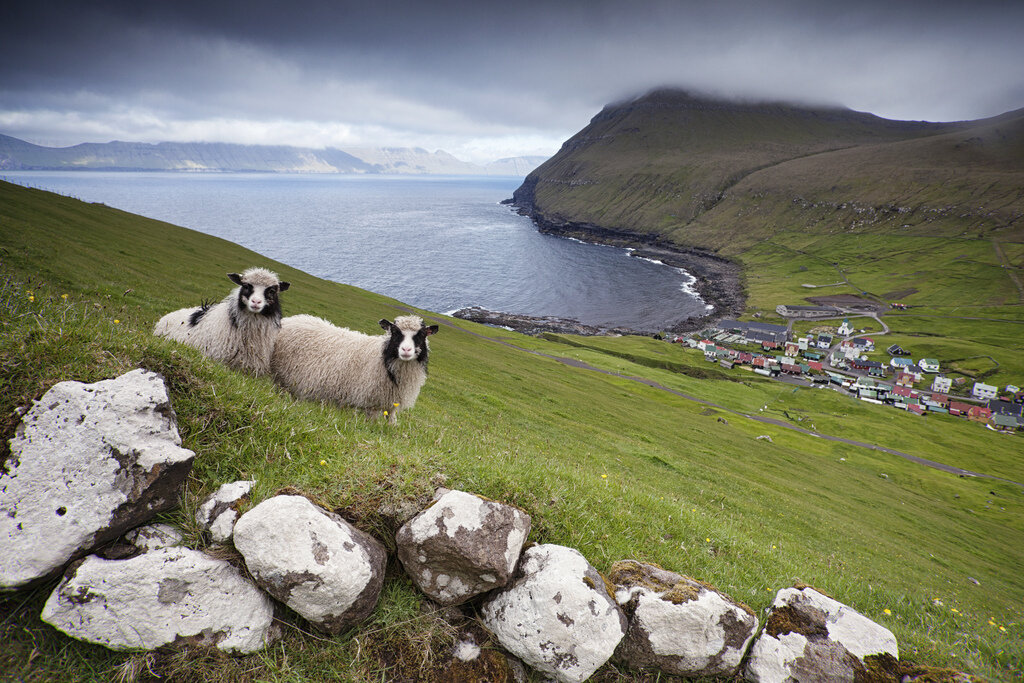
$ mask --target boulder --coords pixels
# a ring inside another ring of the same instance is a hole
[[[181,486],[191,467],[195,453],[182,447],[164,380],[157,374],[139,369],[113,379],[90,384],[71,381],[56,383],[25,415],[10,443],[10,455],[0,473],[0,591],[25,587],[58,573],[68,562],[179,504]]]
[[[175,528],[166,524],[151,524],[129,531],[125,536],[125,540],[139,551],[146,552],[152,550],[180,545],[183,539],[181,533]]]
[[[325,633],[338,634],[357,624],[369,616],[376,604],[382,587],[387,553],[377,540],[354,527],[339,516],[318,507],[302,496],[280,495],[262,502],[243,515],[235,525],[233,537],[235,546],[244,558],[249,571],[260,586]]]
[[[858,676],[863,676],[871,664],[867,659],[889,656],[898,661],[898,648],[895,636],[888,630],[841,603],[807,585],[780,590],[768,611],[764,631],[752,647],[745,673],[747,679],[766,683],[811,680],[852,681]]]
[[[614,563],[609,573],[609,580],[615,585],[617,599],[629,619],[629,627],[615,654],[617,660],[632,668],[652,668],[669,675],[688,677],[732,676],[737,673],[746,648],[757,632],[758,620],[750,609],[710,586],[685,576],[648,564],[627,560]]]
[[[611,657],[626,631],[627,620],[611,595],[600,573],[575,549],[549,544],[530,547],[524,552],[512,583],[485,603],[482,609],[483,623],[495,636],[503,647],[537,670],[565,683],[578,683],[588,678]]]
[[[73,564],[44,606],[41,619],[70,636],[116,650],[135,649],[151,650],[168,645],[190,645],[213,646],[228,652],[247,653],[259,650],[275,638],[272,601],[229,563],[186,548],[163,548],[149,551],[127,560],[106,560],[93,555]]]
[[[196,512],[196,520],[201,530],[209,534],[211,540],[215,543],[225,543],[230,540],[235,523],[239,515],[237,508],[238,502],[247,497],[255,481],[251,480],[242,480],[224,484],[202,502]]]
[[[461,491],[447,491],[433,504],[401,527],[396,535],[397,553],[406,571],[420,590],[442,605],[458,605],[477,595],[507,584],[512,575],[531,526],[531,518],[519,509]]]

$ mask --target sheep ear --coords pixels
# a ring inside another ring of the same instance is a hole
[[[380,327],[385,330],[390,331],[394,325],[386,319],[381,319],[379,322]]]
[[[227,276],[234,284],[238,285],[242,285],[242,281],[241,276],[237,273],[228,273]]]
[[[425,332],[426,336],[429,336],[438,333],[439,329],[438,325],[432,325],[428,327],[424,327]]]
[[[290,288],[290,282],[280,282],[279,285],[279,291],[284,291]]]

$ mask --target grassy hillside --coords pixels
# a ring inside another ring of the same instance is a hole
[[[906,660],[955,667],[998,681],[1024,676],[1024,488],[995,479],[958,478],[873,449],[824,439],[789,427],[875,444],[1024,483],[1020,441],[965,422],[923,419],[816,390],[794,389],[753,376],[725,378],[682,349],[647,339],[530,338],[422,311],[443,326],[432,342],[431,376],[415,408],[392,427],[332,406],[294,401],[268,381],[238,374],[148,332],[162,312],[222,295],[231,287],[223,274],[253,265],[269,265],[293,284],[283,297],[286,314],[311,313],[372,333],[377,319],[407,309],[401,302],[307,275],[225,241],[107,208],[0,182],[0,426],[5,444],[15,426],[14,412],[61,379],[93,381],[143,365],[167,377],[185,446],[199,453],[182,506],[162,519],[183,529],[192,547],[204,547],[192,519],[199,500],[222,483],[244,477],[258,480],[254,503],[287,486],[297,489],[393,546],[389,507],[405,501],[426,501],[439,482],[522,506],[534,518],[530,540],[574,545],[601,571],[623,557],[648,560],[714,584],[760,612],[779,589],[799,580],[816,586],[895,631]],[[324,638],[286,611],[282,644],[250,657],[116,653],[69,639],[39,621],[38,614],[54,584],[0,598],[0,679],[38,681],[148,680],[157,675],[192,681],[417,680],[480,679],[451,660],[450,647],[465,618],[433,609],[401,574],[393,556],[381,601],[371,620],[343,637]],[[604,681],[644,680],[640,675],[608,665],[595,678]],[[772,417],[778,424],[755,421],[746,415]],[[500,658],[484,660],[500,674]]]

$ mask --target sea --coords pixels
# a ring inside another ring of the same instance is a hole
[[[523,181],[519,176],[405,176],[312,174],[111,172],[87,171],[2,171],[0,179],[118,208],[223,238],[316,276],[376,292],[423,309],[446,314],[469,305],[506,313],[569,318],[591,325],[655,332],[710,310],[693,288],[695,278],[685,271],[631,255],[630,250],[540,234],[531,220],[503,203]],[[239,270],[259,263],[238,263]]]

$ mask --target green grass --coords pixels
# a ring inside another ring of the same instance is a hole
[[[230,371],[182,346],[151,336],[152,323],[164,312],[223,294],[231,287],[223,274],[260,263],[271,266],[294,285],[283,297],[286,314],[311,313],[371,333],[377,320],[405,308],[399,302],[304,274],[227,242],[107,208],[0,183],[0,409],[4,440],[14,432],[13,412],[63,378],[93,381],[143,365],[167,377],[185,446],[199,453],[180,508],[161,518],[184,529],[189,546],[204,547],[191,519],[199,500],[222,483],[246,476],[258,480],[254,502],[292,486],[393,546],[394,525],[382,509],[399,501],[427,502],[438,482],[518,505],[534,518],[530,540],[576,546],[601,571],[623,558],[642,559],[708,581],[762,613],[777,590],[799,580],[818,587],[896,632],[904,660],[955,667],[998,681],[1019,678],[1024,654],[1024,493],[1020,487],[990,479],[958,478],[870,449],[830,441],[743,417],[762,411],[793,426],[895,448],[1024,483],[1020,441],[965,422],[924,419],[846,399],[825,390],[793,390],[746,373],[726,373],[679,347],[638,337],[536,339],[422,312],[443,326],[432,342],[431,375],[416,406],[393,427],[346,409],[293,400],[270,382]],[[146,670],[178,680],[345,680],[444,679],[457,622],[436,611],[400,574],[393,556],[380,603],[370,621],[339,638],[318,637],[298,616],[283,612],[284,641],[254,656],[115,653],[69,639],[38,620],[38,612],[55,583],[0,598],[0,679],[99,681]],[[635,674],[608,666],[600,680],[640,680]],[[621,376],[566,365],[569,356]]]

